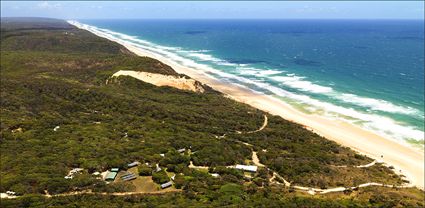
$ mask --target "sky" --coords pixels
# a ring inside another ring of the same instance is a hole
[[[245,2],[239,1],[230,2],[226,1],[165,1],[155,2],[143,1],[144,2],[133,1],[127,2],[99,1],[1,1],[1,17],[47,17],[65,19],[180,19],[424,19],[424,1],[418,1],[318,1],[276,1],[268,2],[260,1],[256,2],[252,1]]]

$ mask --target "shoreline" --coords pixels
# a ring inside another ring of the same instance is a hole
[[[310,115],[299,111],[280,100],[267,95],[256,93],[247,88],[220,81],[192,68],[186,67],[164,57],[146,50],[139,48],[115,38],[110,37],[87,30],[69,22],[76,27],[90,32],[96,35],[122,45],[132,52],[139,56],[146,56],[162,62],[170,66],[178,73],[190,76],[191,78],[209,86],[236,101],[241,102],[274,115],[277,115],[287,120],[303,125],[308,129],[322,136],[339,144],[350,148],[373,159],[382,161],[389,165],[394,167],[395,173],[405,175],[410,182],[412,184],[423,190],[424,188],[424,152],[414,148],[403,145],[395,141],[386,138],[346,122],[334,120],[316,115]]]

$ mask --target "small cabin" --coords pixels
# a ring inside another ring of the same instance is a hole
[[[210,173],[211,176],[216,177],[216,178],[220,176],[218,173]]]
[[[133,173],[128,173],[122,176],[121,175],[121,179],[124,181],[127,181],[132,180],[137,178],[137,176]]]
[[[71,170],[70,173],[70,174],[74,174],[83,171],[81,170],[85,170],[82,168],[75,168]]]
[[[160,172],[162,169],[159,167],[155,167],[157,168],[153,171],[156,172]]]
[[[130,168],[135,167],[141,164],[139,163],[141,162],[136,161],[128,164],[127,163],[127,167]]]
[[[114,181],[118,173],[116,172],[108,172],[105,177],[105,181]]]
[[[74,175],[84,170],[83,168],[75,168],[71,170],[70,170],[68,175],[63,178],[67,179],[71,179],[75,176]]]
[[[170,180],[169,182],[162,184],[161,183],[161,188],[164,189],[172,186],[172,182]]]
[[[236,167],[234,168],[241,170],[249,172],[257,172],[257,166],[249,165],[236,165]]]
[[[6,194],[10,195],[8,196],[12,196],[16,195],[16,192],[10,191],[6,191]]]
[[[186,150],[186,148],[180,148],[182,149],[178,149],[177,152],[182,153],[184,153]]]
[[[72,179],[73,177],[73,175],[68,175],[63,178],[67,179]]]
[[[160,165],[156,164],[156,168],[155,168],[154,172],[158,172],[162,170],[159,166]]]

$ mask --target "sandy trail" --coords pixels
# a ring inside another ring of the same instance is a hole
[[[354,167],[361,168],[365,168],[370,167],[376,164],[377,162],[375,159],[374,161],[370,163],[365,165],[360,165]]]
[[[262,164],[262,162],[261,164],[257,155],[257,152],[253,151],[252,154],[252,161],[255,165],[260,167],[264,167],[265,165]]]
[[[199,169],[209,169],[209,166],[195,166],[191,160],[190,163],[188,167],[190,168]]]
[[[370,163],[364,165],[350,166],[345,165],[335,166],[333,167],[345,168],[349,167],[364,168],[370,167],[378,163],[382,163],[380,162],[379,162],[376,160],[375,160]]]
[[[268,124],[268,118],[265,114],[264,116],[264,120],[263,125],[258,129],[253,131],[245,132],[249,134],[251,133],[255,133],[263,130]]]

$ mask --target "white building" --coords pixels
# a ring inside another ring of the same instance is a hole
[[[82,171],[83,170],[85,169],[82,168],[75,168],[71,170],[70,170],[67,176],[63,177],[66,179],[72,179],[76,173],[78,173]]]
[[[215,173],[210,173],[210,175],[217,178],[218,176],[219,178],[219,174]]]
[[[236,165],[236,167],[234,168],[241,170],[251,172],[256,172],[257,170],[257,166],[249,165]]]

